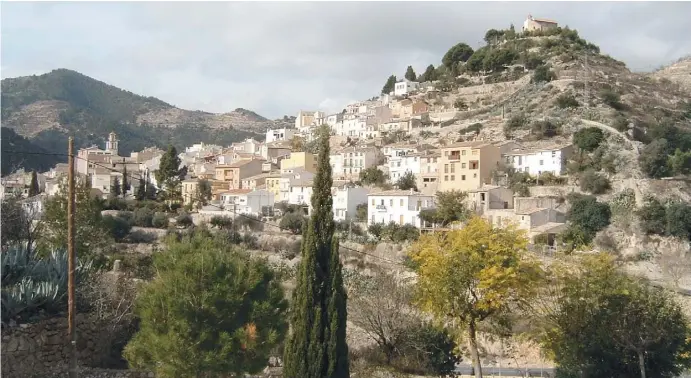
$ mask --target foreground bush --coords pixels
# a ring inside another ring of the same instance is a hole
[[[199,376],[199,372],[213,372],[212,376],[242,376],[246,373],[256,374],[267,365],[269,353],[282,342],[287,331],[287,304],[279,281],[264,260],[252,258],[246,253],[200,232],[190,236],[183,236],[179,242],[174,237],[168,240],[167,253],[154,255],[154,267],[158,274],[155,280],[145,285],[136,302],[136,311],[141,320],[139,331],[126,346],[124,355],[133,368],[151,370],[159,377],[184,377]]]

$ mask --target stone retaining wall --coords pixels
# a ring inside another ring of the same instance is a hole
[[[2,343],[1,370],[3,378],[22,377],[43,377],[62,371],[62,367],[67,366],[69,359],[69,344],[66,317],[56,317],[29,324],[23,324],[11,326],[3,326],[2,333]],[[113,342],[121,330],[113,329],[111,324],[78,313],[76,319],[78,365],[88,367],[98,367],[107,362],[111,356]],[[114,377],[117,375],[107,375],[107,377]]]

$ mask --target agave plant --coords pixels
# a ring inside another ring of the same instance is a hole
[[[20,246],[12,246],[2,253],[2,304],[3,308],[2,317],[3,322],[18,316],[30,316],[41,310],[48,312],[58,312],[66,303],[66,299],[68,275],[68,262],[66,250],[53,250],[47,257],[42,257],[34,251],[30,251]],[[92,265],[90,261],[77,261],[76,270],[76,283],[82,282],[92,271]]]

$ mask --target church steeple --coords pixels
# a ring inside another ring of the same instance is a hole
[[[114,155],[118,156],[118,146],[119,140],[117,139],[117,135],[113,132],[111,132],[107,141],[106,142],[106,148],[105,150],[110,152]]]

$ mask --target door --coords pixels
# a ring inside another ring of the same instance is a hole
[[[399,221],[400,225],[403,225],[404,223],[404,215],[400,215],[400,217]]]

